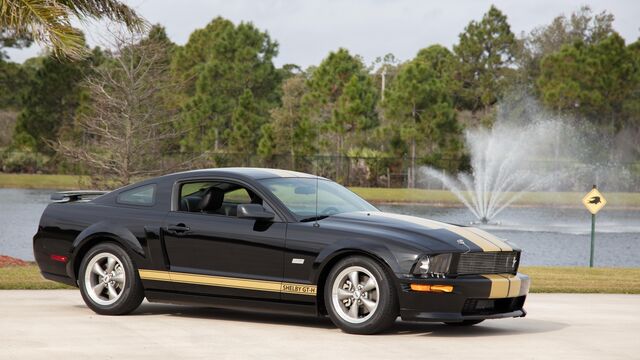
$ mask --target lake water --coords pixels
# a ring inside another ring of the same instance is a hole
[[[499,224],[482,226],[482,228],[514,243],[523,248],[522,265],[531,265],[588,266],[590,241],[590,214],[584,209],[544,208],[509,208],[502,212],[498,218]],[[32,245],[32,237],[37,230],[38,222],[43,210],[50,201],[49,196],[54,190],[0,189],[0,254],[7,255],[27,260],[33,260]],[[606,208],[597,215],[596,230],[595,265],[603,267],[640,267],[640,210],[610,210]],[[468,224],[474,219],[464,207],[433,207],[425,205],[379,205],[380,210],[423,217],[453,223]]]

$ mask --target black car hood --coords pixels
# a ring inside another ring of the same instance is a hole
[[[343,228],[353,232],[374,232],[378,235],[392,240],[408,242],[425,247],[433,251],[479,252],[520,250],[508,244],[504,240],[477,228],[454,225],[412,216],[381,212],[351,212],[333,215],[321,221],[329,226],[329,224]]]

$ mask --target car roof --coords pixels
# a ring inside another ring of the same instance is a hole
[[[170,175],[205,176],[228,175],[233,175],[240,176],[257,180],[271,178],[316,178],[315,175],[295,171],[267,168],[234,167],[233,167],[229,167],[225,168],[214,168],[193,170],[172,174]]]

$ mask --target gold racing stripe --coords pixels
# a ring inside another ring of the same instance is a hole
[[[521,279],[517,276],[513,275],[509,275],[508,277],[509,283],[509,290],[507,298],[508,297],[516,297],[520,295],[521,286],[522,284]]]
[[[204,275],[175,272],[170,273],[172,283],[173,282],[223,287],[264,291],[275,292],[280,292],[280,282],[266,281],[237,278]]]
[[[167,271],[148,270],[144,269],[140,269],[139,274],[141,279],[151,280],[162,281],[171,281],[170,278],[170,273]]]
[[[445,227],[446,229],[459,235],[464,239],[468,240],[472,242],[479,247],[485,252],[496,252],[501,251],[501,248],[492,242],[479,235],[472,231],[468,229],[460,227]]]
[[[287,283],[274,281],[258,280],[239,278],[216,276],[175,272],[139,269],[140,279],[200,285],[233,288],[251,290],[285,293],[303,295],[315,296],[317,289],[315,285]]]
[[[481,275],[491,281],[491,288],[489,297],[490,299],[499,298],[503,298],[508,297],[509,291],[509,285],[510,283],[508,279],[501,275],[495,274],[488,275]]]
[[[481,275],[491,281],[491,289],[490,293],[489,298],[506,298],[517,297],[521,295],[522,281],[517,275],[507,274],[492,274],[488,275]]]
[[[493,236],[485,232],[481,233],[480,234],[467,228],[454,226],[439,222],[422,218],[404,215],[394,214],[379,214],[377,216],[396,219],[409,222],[418,225],[424,226],[430,229],[446,229],[460,236],[464,239],[472,242],[486,252],[507,251],[512,249]]]
[[[466,228],[473,232],[491,242],[497,246],[502,250],[500,251],[513,251],[513,248],[506,243],[495,236],[481,229],[477,228]]]

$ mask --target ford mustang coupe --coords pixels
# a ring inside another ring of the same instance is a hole
[[[297,172],[257,168],[222,168],[183,172],[150,179],[109,192],[77,191],[52,194],[54,202],[45,209],[33,242],[35,258],[45,278],[78,287],[87,306],[98,314],[115,315],[126,314],[136,309],[145,297],[152,302],[195,304],[238,309],[254,308],[269,311],[329,316],[336,326],[349,333],[372,334],[387,328],[400,316],[403,320],[442,322],[454,325],[472,325],[487,319],[526,316],[523,307],[530,283],[528,276],[517,273],[521,250],[481,230],[414,217],[382,212],[342,186],[327,179]]]

